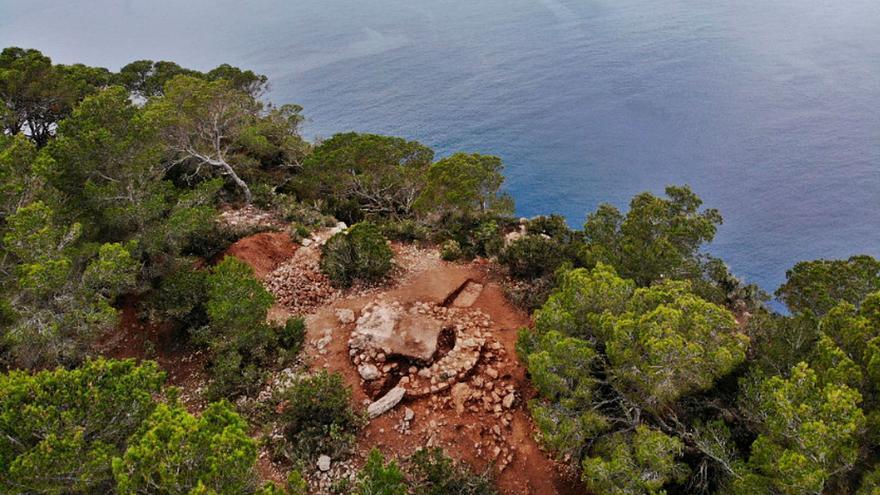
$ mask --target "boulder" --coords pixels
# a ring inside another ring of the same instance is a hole
[[[438,339],[444,324],[430,315],[419,313],[417,309],[406,311],[396,305],[382,303],[362,315],[352,336],[353,346],[360,349],[370,348],[383,351],[387,350],[387,354],[398,355],[427,362],[431,360],[437,348]]]
[[[391,409],[401,401],[406,393],[405,389],[401,387],[395,387],[385,394],[384,396],[370,404],[367,409],[367,412],[370,419],[377,417]]]

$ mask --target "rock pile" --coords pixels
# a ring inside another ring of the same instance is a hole
[[[371,303],[363,309],[349,340],[349,354],[364,381],[378,383],[377,389],[384,389],[384,383],[391,383],[411,397],[430,395],[447,389],[459,382],[465,380],[477,365],[491,324],[490,318],[479,310],[450,307],[418,301],[407,307],[395,301]],[[441,335],[445,330],[451,338],[447,348],[441,348]]]
[[[296,251],[292,257],[266,276],[265,283],[267,290],[273,294],[277,302],[295,314],[309,314],[338,296],[338,292],[332,285],[329,280],[320,270],[319,266],[320,252],[316,247],[303,247]]]
[[[224,225],[234,230],[243,231],[264,228],[278,228],[283,227],[283,223],[278,220],[272,213],[257,208],[251,205],[243,207],[244,208],[223,211],[219,216],[219,222]]]

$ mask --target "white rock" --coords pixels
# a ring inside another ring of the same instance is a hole
[[[367,381],[374,380],[381,376],[379,369],[375,365],[368,363],[358,366],[358,372],[363,379]]]
[[[326,455],[322,455],[318,458],[317,465],[320,471],[325,472],[330,470],[331,464],[331,458]]]
[[[408,407],[406,407],[404,411],[404,420],[408,422],[412,420],[414,417],[414,411]]]
[[[513,393],[509,393],[503,398],[502,402],[502,406],[506,409],[510,409],[512,406],[515,400],[515,396]]]
[[[367,409],[367,412],[370,419],[377,417],[391,409],[401,401],[407,391],[403,387],[395,387],[385,394],[384,396],[370,404]]]

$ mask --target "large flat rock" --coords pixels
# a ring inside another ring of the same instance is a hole
[[[380,352],[390,355],[398,355],[423,361],[430,361],[436,351],[440,334],[443,328],[443,323],[429,314],[423,314],[412,308],[407,311],[398,306],[387,304],[380,304],[373,307],[360,317],[352,338],[363,346],[368,346]]]

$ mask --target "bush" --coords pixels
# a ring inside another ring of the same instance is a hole
[[[447,240],[441,245],[440,250],[440,255],[443,260],[449,261],[453,261],[457,260],[461,258],[463,253],[460,246],[458,242],[454,240]]]
[[[256,493],[256,473],[254,469],[257,457],[257,445],[247,434],[247,423],[224,402],[211,404],[197,419],[178,403],[159,404],[142,428],[131,440],[125,455],[112,461],[119,494],[162,493],[184,495],[194,493],[243,494]]]
[[[374,224],[363,222],[333,236],[324,246],[320,263],[321,270],[328,276],[335,285],[346,287],[351,286],[356,280],[375,281],[382,279],[393,266],[393,253],[385,239]]]
[[[567,259],[564,246],[553,239],[537,235],[529,235],[511,243],[503,252],[500,259],[501,263],[507,266],[512,276],[525,279],[534,279],[553,274]]]
[[[351,407],[352,392],[344,383],[342,377],[339,373],[330,374],[323,369],[316,374],[299,379],[290,387],[282,392],[278,398],[284,406],[280,419],[283,425],[286,442],[283,453],[292,461],[308,461],[321,454],[335,456],[348,451],[354,443],[354,435],[363,422]]]
[[[496,491],[488,474],[475,474],[465,465],[455,462],[439,448],[427,449],[422,448],[415,453],[411,459],[409,471],[412,475],[413,493],[420,495],[494,495]]]
[[[287,320],[284,326],[278,328],[278,344],[292,357],[297,355],[302,351],[306,334],[306,327],[305,320],[301,317],[294,317]]]
[[[359,474],[356,487],[353,495],[407,495],[407,488],[404,476],[395,461],[391,461],[386,464],[382,455],[375,447],[370,451],[365,465]]]
[[[122,454],[129,436],[136,432],[155,407],[154,395],[160,392],[165,376],[154,362],[148,361],[138,365],[132,360],[117,361],[99,359],[72,370],[59,369],[32,374],[21,371],[0,374],[0,493],[112,493],[113,477],[111,466],[111,458]]]
[[[424,225],[412,219],[403,219],[405,220],[389,221],[381,224],[381,232],[389,239],[405,242],[423,241],[428,239],[430,235],[430,230]]]
[[[178,266],[161,280],[157,289],[152,293],[148,302],[153,319],[176,321],[186,327],[196,327],[207,323],[204,307],[207,297],[206,289],[208,270],[200,270],[193,267],[193,260],[184,258],[174,263]]]

